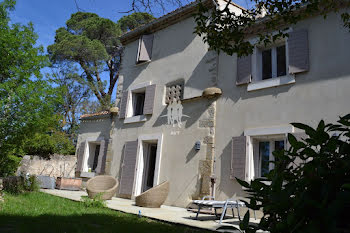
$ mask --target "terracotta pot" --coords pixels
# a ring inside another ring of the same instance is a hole
[[[56,188],[59,189],[76,191],[81,189],[82,181],[82,179],[80,178],[73,178],[57,177],[56,182]]]

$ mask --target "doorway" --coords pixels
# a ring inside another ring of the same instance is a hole
[[[155,143],[145,143],[145,153],[143,153],[144,159],[144,163],[145,161],[142,179],[142,187],[141,189],[143,193],[154,186],[154,178],[156,165],[157,151],[157,144]]]

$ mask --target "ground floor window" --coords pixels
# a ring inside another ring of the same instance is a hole
[[[272,170],[274,166],[275,165],[269,161],[274,161],[274,159],[273,152],[277,150],[281,150],[285,148],[285,140],[281,138],[281,139],[266,140],[262,139],[261,139],[257,141],[258,145],[258,151],[254,152],[259,155],[257,156],[253,156],[258,159],[257,176],[259,177],[263,177],[267,175],[270,170]]]

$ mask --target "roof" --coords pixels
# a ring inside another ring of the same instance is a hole
[[[139,39],[140,36],[144,34],[151,33],[158,31],[185,19],[192,16],[197,9],[197,7],[200,2],[201,1],[197,0],[186,5],[168,13],[156,19],[155,19],[148,23],[140,26],[131,31],[127,32],[120,36],[120,40],[123,45],[127,44],[135,40]],[[203,0],[202,2],[205,6],[209,7],[211,6],[215,6],[216,0]]]
[[[87,114],[81,115],[80,119],[87,118],[93,118],[101,116],[106,116],[110,114],[110,111],[103,111],[99,112],[90,114]]]

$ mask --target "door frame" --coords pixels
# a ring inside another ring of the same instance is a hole
[[[132,198],[141,194],[142,188],[142,184],[145,161],[144,160],[144,153],[145,149],[144,147],[145,143],[150,142],[156,143],[157,145],[156,161],[154,175],[154,183],[153,181],[154,186],[158,185],[159,183],[160,174],[161,160],[162,150],[163,134],[161,133],[159,134],[152,134],[140,135],[138,138],[138,153],[136,159],[136,164],[134,186],[132,196]]]

